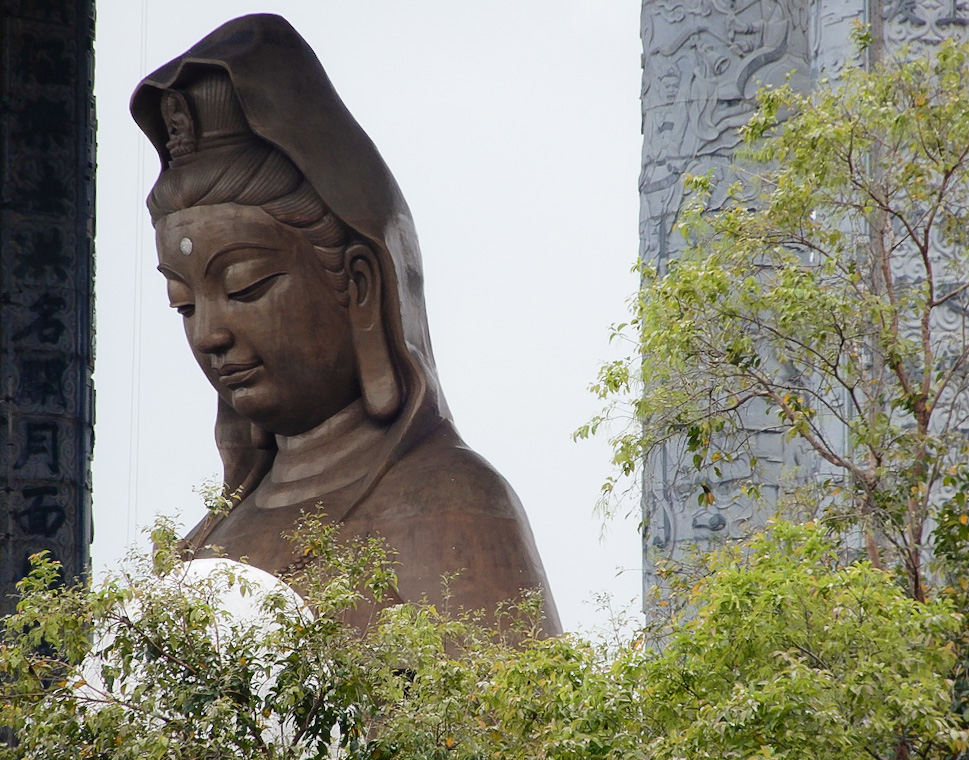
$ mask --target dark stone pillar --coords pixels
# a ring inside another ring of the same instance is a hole
[[[24,574],[30,554],[46,549],[63,564],[66,578],[84,577],[89,569],[92,532],[90,467],[93,444],[93,275],[95,136],[93,85],[94,0],[0,0],[0,401],[0,614],[12,611],[14,584]]]

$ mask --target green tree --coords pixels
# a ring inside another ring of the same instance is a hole
[[[539,638],[540,614],[532,598],[507,608],[486,628],[471,613],[404,604],[384,611],[366,637],[340,623],[339,609],[381,588],[387,579],[386,552],[374,542],[344,546],[331,528],[315,523],[305,535],[308,550],[322,559],[306,594],[323,603],[312,618],[295,610],[284,593],[262,598],[263,620],[229,617],[217,601],[246,582],[244,573],[227,569],[189,585],[173,553],[176,545],[169,525],[155,532],[167,547],[97,590],[56,586],[57,567],[43,557],[24,584],[17,614],[7,620],[0,656],[0,722],[15,727],[20,745],[0,750],[0,757],[21,759],[126,758],[342,758],[361,760],[595,760],[781,757],[884,760],[905,756],[945,760],[969,746],[961,716],[951,711],[954,648],[964,623],[948,599],[919,604],[906,595],[889,574],[864,562],[845,567],[821,527],[780,524],[745,547],[727,548],[707,559],[707,573],[695,587],[677,590],[696,613],[666,630],[647,630],[616,647],[575,637]],[[103,634],[90,641],[91,626]]]
[[[489,644],[487,636],[452,659],[444,654],[441,623],[428,625],[403,610],[399,621],[426,658],[415,665],[408,687],[393,696],[382,718],[383,741],[405,758],[610,759],[692,760],[702,758],[781,757],[844,760],[910,757],[949,759],[968,745],[962,717],[951,710],[955,641],[964,621],[947,599],[921,603],[909,598],[890,574],[865,561],[844,567],[837,547],[822,527],[779,523],[744,547],[726,547],[706,558],[702,581],[673,591],[694,613],[667,629],[645,631],[615,650],[570,636],[548,641],[528,640],[519,648]],[[662,636],[664,647],[652,646]]]
[[[839,548],[818,525],[799,527],[782,523],[746,547],[729,547],[707,558],[708,577],[688,594],[697,612],[656,660],[650,662],[644,680],[655,688],[651,696],[663,710],[659,720],[665,729],[653,740],[652,758],[744,757],[843,758],[950,757],[967,746],[962,718],[950,712],[951,673],[957,659],[951,642],[963,623],[947,599],[922,604],[908,597],[890,575],[866,561],[844,566]]]
[[[309,563],[300,578],[306,599],[318,612],[314,617],[290,592],[263,588],[235,566],[221,567],[203,578],[191,578],[172,522],[160,521],[152,533],[156,548],[151,555],[131,555],[126,570],[93,589],[58,585],[59,568],[44,555],[35,557],[35,570],[18,585],[22,596],[17,613],[6,619],[0,654],[0,725],[12,727],[18,743],[2,757],[66,758],[274,758],[324,757],[338,745],[352,758],[361,739],[369,692],[376,679],[373,659],[362,656],[360,636],[339,621],[342,612],[366,596],[379,599],[394,580],[390,557],[379,541],[367,539],[341,544],[335,527],[311,518],[297,534]],[[253,596],[253,615],[229,614],[227,598]]]
[[[845,70],[841,81],[803,96],[786,87],[760,92],[759,109],[742,132],[748,148],[741,181],[732,187],[722,209],[707,210],[711,179],[691,177],[692,202],[680,224],[690,247],[663,272],[646,262],[630,320],[616,329],[637,346],[631,357],[604,366],[593,390],[612,405],[576,435],[590,435],[608,418],[631,417],[635,423],[613,438],[615,462],[624,475],[677,441],[696,469],[718,473],[725,462],[742,460],[752,468],[751,492],[759,487],[756,458],[747,449],[746,416],[761,415],[820,459],[830,475],[805,503],[811,511],[823,505],[830,520],[862,532],[873,565],[900,569],[911,597],[925,600],[928,524],[938,510],[965,516],[969,454],[969,347],[967,279],[969,268],[969,64],[966,47],[946,42],[931,57]],[[714,498],[706,488],[699,498]]]

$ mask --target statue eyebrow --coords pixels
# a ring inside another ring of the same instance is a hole
[[[203,276],[207,275],[214,262],[219,258],[226,254],[239,250],[246,249],[253,249],[270,252],[276,252],[280,249],[274,247],[256,243],[244,242],[239,243],[232,243],[217,251],[206,263],[203,269]]]
[[[184,279],[176,272],[172,269],[163,264],[159,264],[156,268],[156,270],[163,274],[166,278],[170,279],[174,279],[184,283]]]

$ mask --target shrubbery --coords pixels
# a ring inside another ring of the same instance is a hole
[[[287,594],[263,592],[238,570],[223,569],[187,585],[170,524],[158,526],[154,556],[136,558],[128,572],[93,590],[56,586],[57,569],[43,556],[23,584],[18,614],[7,620],[0,660],[3,724],[15,727],[20,743],[0,756],[14,758],[302,758],[319,757],[428,759],[747,758],[751,757],[836,758],[952,758],[969,743],[962,716],[952,710],[956,648],[964,623],[949,600],[914,602],[888,574],[864,562],[845,567],[821,528],[780,523],[748,545],[721,551],[707,558],[703,580],[673,596],[692,610],[686,621],[642,631],[617,646],[569,635],[547,640],[540,636],[540,611],[531,597],[501,612],[497,626],[485,627],[469,612],[406,604],[383,610],[376,626],[364,636],[340,622],[340,612],[394,582],[388,556],[380,542],[343,546],[336,531],[315,522],[301,538],[316,559],[301,582],[316,617],[300,613]],[[241,585],[264,610],[257,618],[221,613],[226,593],[238,594]]]

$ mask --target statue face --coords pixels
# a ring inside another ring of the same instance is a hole
[[[194,207],[162,217],[155,228],[160,270],[167,278],[170,303],[182,316],[187,339],[198,363],[214,388],[237,412],[271,433],[293,436],[317,426],[360,396],[347,310],[340,305],[311,244],[296,230],[280,223],[258,207],[222,204]]]

